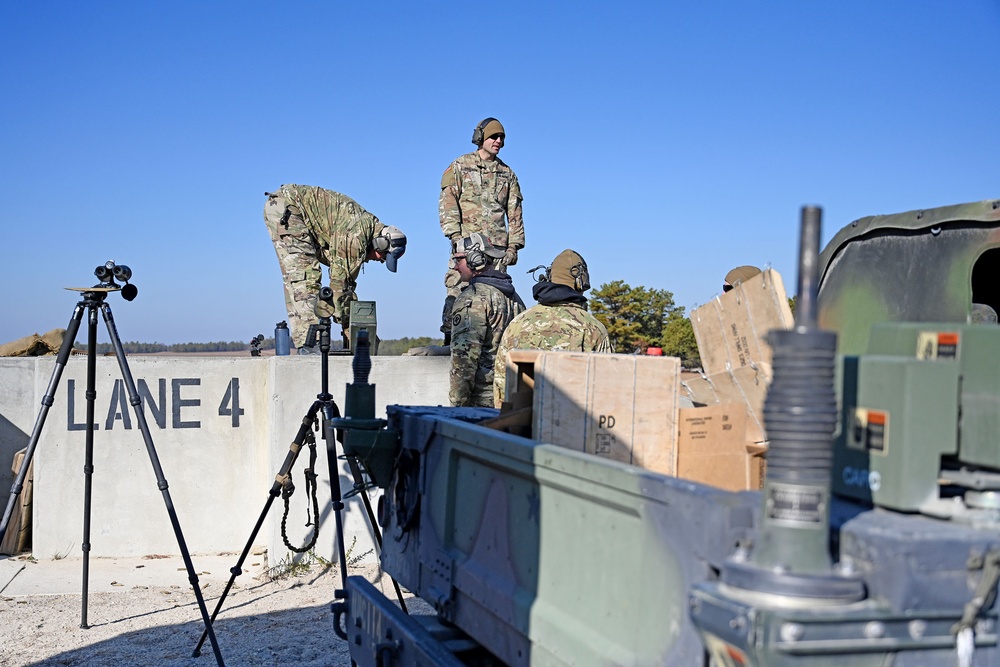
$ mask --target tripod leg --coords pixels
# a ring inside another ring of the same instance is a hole
[[[250,551],[256,536],[259,531],[274,500],[280,495],[284,479],[289,475],[309,431],[315,422],[316,416],[321,405],[321,401],[316,401],[309,410],[303,420],[272,486],[269,491],[268,498],[248,540],[235,566],[230,570],[232,575],[224,589],[211,616],[210,620],[213,624],[237,576],[242,575],[242,566]],[[193,657],[198,657],[208,633],[207,626],[193,652]]]
[[[180,527],[179,521],[168,490],[168,484],[162,471],[145,416],[141,401],[134,381],[127,364],[124,350],[117,332],[109,305],[102,302],[101,309],[128,393],[129,401],[133,408],[157,481],[158,487],[161,491],[171,524],[200,610],[219,666],[223,667],[224,663],[198,581],[196,573]]]
[[[83,557],[82,576],[81,617],[81,628],[89,628],[88,619],[89,567],[91,520],[94,437],[96,390],[96,362],[97,316],[95,307],[91,304],[88,309],[88,341],[86,402],[87,424],[85,444],[83,537],[81,548]]]
[[[340,485],[340,477],[337,462],[336,440],[332,429],[329,425],[335,417],[334,411],[335,407],[328,404],[323,407],[324,437],[326,444],[332,499],[332,505],[334,512],[337,535],[337,547],[341,573],[342,589],[346,590],[347,566],[345,545],[344,541],[342,512],[344,508],[343,498]]]
[[[22,490],[24,481],[49,410],[54,401],[54,395],[64,369],[71,352],[85,309],[85,304],[81,301],[76,307],[68,326],[49,384],[41,402],[41,407],[31,434],[24,459],[13,484],[5,511],[0,522],[0,542],[2,542],[10,521],[15,503]]]

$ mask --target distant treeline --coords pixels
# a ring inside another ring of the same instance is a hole
[[[131,341],[121,343],[126,354],[186,353],[240,352],[245,351],[249,354],[251,347],[250,342],[236,341],[222,341],[199,343],[192,342],[175,344],[149,343]],[[377,354],[387,356],[399,356],[405,354],[410,348],[444,344],[442,338],[419,337],[413,338],[405,337],[400,339],[380,340]],[[114,353],[113,346],[109,343],[98,343],[96,352],[102,355]],[[274,337],[263,340],[258,347],[262,350],[274,350]],[[85,349],[86,345],[76,342],[77,349]]]

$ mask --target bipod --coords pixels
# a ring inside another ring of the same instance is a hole
[[[332,425],[340,418],[340,411],[329,389],[330,318],[321,318],[318,326],[310,333],[310,338],[318,332],[321,355],[321,391],[303,418],[293,441],[268,493],[268,497],[235,566],[230,569],[231,575],[211,616],[212,623],[220,611],[237,577],[243,573],[243,564],[249,555],[257,536],[274,501],[281,493],[291,475],[291,471],[304,445],[311,437],[319,415],[323,423],[323,436],[326,442],[332,499],[337,537],[337,555],[341,573],[342,586],[346,587],[347,558],[343,535],[343,524],[341,512],[344,508],[344,498],[341,493],[337,465],[336,439]],[[361,490],[365,508],[375,534],[377,546],[381,549],[381,535],[367,494],[363,476],[356,459],[347,458],[354,480],[354,488],[347,497]],[[206,638],[204,632],[192,654],[197,657]],[[405,612],[405,605],[398,584],[393,580],[399,601]],[[317,517],[315,532],[319,531],[319,517]]]
[[[123,297],[130,301],[136,297],[137,289],[127,283],[132,274],[128,267],[109,261],[94,272],[103,283],[91,288],[68,288],[82,293],[82,299],[76,305],[57,357],[56,363],[29,441],[25,456],[14,482],[9,500],[0,523],[0,542],[7,530],[15,502],[22,490],[24,481],[40,437],[49,409],[53,405],[55,393],[71,352],[85,311],[88,315],[87,380],[86,396],[87,414],[85,456],[84,506],[82,551],[83,555],[81,628],[89,628],[87,617],[89,582],[89,566],[94,438],[95,425],[97,310],[101,311],[115,352],[125,387],[144,441],[149,458],[194,592],[218,665],[224,667],[224,663],[191,559],[152,439],[139,394],[127,363],[125,353],[106,297],[111,292],[122,291]],[[115,277],[126,282],[124,288],[113,281]]]

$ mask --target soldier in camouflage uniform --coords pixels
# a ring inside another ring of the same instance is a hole
[[[462,280],[468,284],[455,300],[452,316],[450,389],[449,396],[452,406],[494,407],[493,394],[493,374],[495,353],[504,330],[514,317],[525,310],[523,302],[516,292],[510,277],[494,267],[495,260],[502,258],[504,251],[491,245],[482,234],[474,233],[457,242],[453,257]]]
[[[398,228],[385,225],[350,198],[334,191],[312,186],[289,184],[272,193],[268,193],[263,215],[281,267],[292,342],[301,354],[312,351],[305,346],[309,325],[318,323],[320,317],[332,317],[346,333],[349,328],[350,302],[356,299],[356,280],[364,262],[373,260],[386,263],[388,269],[395,273],[398,259],[406,250],[406,237]],[[334,296],[328,302],[318,300],[322,277],[321,264],[329,266],[330,286]]]
[[[566,249],[556,257],[546,275],[533,286],[533,296],[538,304],[519,315],[510,323],[503,335],[496,355],[494,373],[494,398],[496,406],[500,407],[504,396],[506,376],[506,362],[508,350],[517,349],[560,350],[591,352],[613,352],[606,327],[588,312],[587,298],[582,294],[590,288],[588,267],[582,257],[574,251]]]
[[[495,247],[503,251],[502,256],[493,260],[494,268],[505,273],[507,266],[516,264],[518,250],[524,247],[525,241],[521,205],[522,197],[516,174],[497,156],[505,141],[505,131],[500,122],[493,118],[486,118],[475,128],[472,141],[478,149],[457,159],[445,170],[442,177],[439,204],[439,218],[442,231],[452,244],[474,232],[480,233]],[[442,315],[442,330],[447,340],[450,329],[451,306],[461,289],[461,280],[452,260],[445,275],[447,295]]]

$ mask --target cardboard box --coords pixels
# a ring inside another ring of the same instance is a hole
[[[762,488],[763,468],[762,447],[747,443],[747,410],[741,402],[695,408],[677,408],[680,380],[680,360],[667,357],[513,350],[508,357],[505,403],[507,411],[483,425],[671,475],[735,491]],[[519,429],[530,420],[530,428]]]
[[[538,353],[533,364],[533,408],[532,437],[541,442],[551,443],[672,475],[676,469],[676,420],[680,370],[680,359],[604,353],[548,352]]]
[[[733,491],[761,489],[763,470],[763,457],[759,454],[753,454],[747,450],[745,433],[746,409],[737,403],[707,407],[683,408],[678,410],[677,467],[676,476]]]
[[[781,276],[775,269],[768,269],[739,285],[732,290],[717,296],[707,303],[691,311],[691,321],[705,374],[709,376],[747,366],[762,366],[771,369],[771,351],[765,337],[772,329],[789,329],[794,322]]]
[[[703,376],[684,381],[682,389],[695,404],[708,406],[740,404],[746,408],[746,440],[748,445],[767,441],[763,421],[763,404],[772,375],[772,353],[766,338],[770,330],[790,328],[794,323],[781,275],[773,269],[768,269],[692,311],[691,320],[703,366]]]

